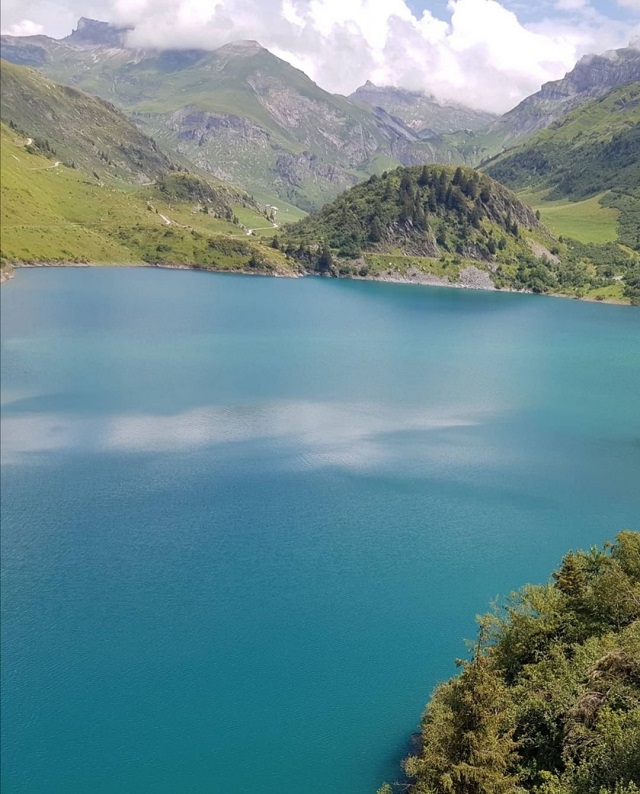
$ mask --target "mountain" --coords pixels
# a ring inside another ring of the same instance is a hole
[[[71,35],[59,41],[45,36],[2,37],[2,56],[15,63],[34,66],[53,79],[111,101],[162,147],[221,180],[241,185],[267,204],[288,202],[306,210],[314,209],[367,177],[401,165],[412,166],[427,163],[476,165],[557,120],[585,101],[599,97],[611,87],[640,79],[640,52],[633,47],[582,59],[563,80],[548,84],[503,117],[492,121],[489,115],[414,92],[365,84],[350,99],[326,92],[303,73],[252,41],[234,42],[214,50],[153,51],[129,48],[126,29],[83,17]]]
[[[477,110],[456,103],[439,101],[435,97],[423,93],[390,86],[378,86],[369,81],[359,88],[348,98],[375,108],[381,108],[392,116],[399,119],[422,138],[430,138],[443,133],[450,133],[462,130],[476,130],[485,128],[496,119],[495,114]]]
[[[617,249],[573,245],[556,240],[539,221],[538,214],[517,198],[515,194],[485,174],[468,168],[428,165],[422,167],[398,168],[350,189],[320,211],[285,229],[278,242],[287,254],[297,259],[306,269],[328,275],[491,288],[503,288],[628,301],[640,300],[640,261]]]
[[[621,209],[620,224],[621,239],[640,252],[640,81],[610,91],[601,98],[583,104],[563,118],[487,164],[485,172],[515,190],[543,193],[547,201],[566,199],[573,202],[604,194],[604,204]]]
[[[117,48],[121,48],[126,46],[126,39],[127,33],[133,28],[115,26],[109,23],[92,19],[81,17],[78,22],[76,27],[69,36],[65,37],[63,41],[72,45],[89,47],[94,45]]]
[[[53,79],[75,86],[115,103],[162,146],[177,151],[219,178],[237,183],[259,194],[274,195],[305,208],[313,208],[367,176],[400,163],[408,165],[439,159],[452,163],[464,159],[446,142],[421,141],[417,133],[400,119],[380,108],[373,108],[324,91],[300,71],[252,41],[234,42],[213,51],[143,51],[126,48],[126,31],[84,18],[70,36],[60,41],[43,37],[2,37],[2,55],[12,62],[36,66]]]
[[[544,84],[540,91],[526,98],[516,107],[491,124],[485,134],[484,146],[488,157],[511,146],[560,119],[582,104],[605,94],[611,89],[640,80],[640,49],[635,45],[597,55],[585,55],[563,79]]]

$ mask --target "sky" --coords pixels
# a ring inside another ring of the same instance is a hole
[[[640,0],[29,0],[2,0],[2,32],[17,35],[45,34],[58,38],[69,34],[80,15],[130,26],[129,45],[139,47],[213,49],[232,40],[253,39],[302,70],[328,91],[349,94],[368,79],[379,85],[391,85],[432,93],[444,100],[456,101],[484,110],[503,112],[550,80],[561,78],[582,55],[625,46],[633,39],[640,47]]]

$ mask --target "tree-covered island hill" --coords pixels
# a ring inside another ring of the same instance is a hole
[[[404,761],[405,781],[382,786],[377,794],[539,794],[637,794],[640,790],[640,532],[624,531],[604,547],[568,553],[547,584],[526,586],[510,595],[499,607],[479,618],[479,634],[470,659],[459,661],[460,674],[436,688],[423,715],[418,750]]]

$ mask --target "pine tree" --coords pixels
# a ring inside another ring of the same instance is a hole
[[[430,175],[428,167],[425,164],[422,169],[421,173],[418,179],[418,185],[421,187],[427,187],[430,183]]]
[[[409,758],[405,765],[407,774],[417,779],[412,790],[416,794],[513,794],[517,789],[517,776],[512,772],[516,759],[516,743],[513,738],[515,721],[509,707],[505,683],[493,666],[481,635],[472,662],[462,662],[462,675],[439,688],[428,708],[423,723],[423,749],[421,755]]]

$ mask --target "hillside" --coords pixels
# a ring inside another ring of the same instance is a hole
[[[49,152],[65,163],[98,172],[102,178],[115,177],[134,182],[148,182],[172,169],[173,165],[152,139],[145,135],[119,111],[108,103],[73,88],[54,83],[35,70],[0,61],[0,81],[2,96],[0,115],[2,121],[34,140],[33,147]]]
[[[487,173],[515,190],[538,193],[545,200],[539,205],[564,199],[575,203],[594,196],[603,196],[599,204],[620,209],[619,234],[621,241],[640,251],[640,82],[612,90],[603,97],[583,105],[524,143],[486,164]]]
[[[3,265],[34,263],[180,264],[207,268],[272,273],[290,273],[294,269],[279,252],[248,237],[246,231],[236,222],[219,217],[209,202],[218,200],[210,186],[192,175],[170,172],[151,185],[134,189],[106,184],[79,168],[53,164],[51,160],[24,143],[24,138],[2,123],[0,145],[1,168],[0,217],[2,235],[0,255]],[[250,206],[239,208],[235,211],[249,213],[257,225],[272,226]]]
[[[620,532],[615,543],[587,552],[568,553],[548,584],[526,587],[510,596],[502,607],[480,619],[480,635],[471,660],[460,662],[461,674],[436,688],[422,719],[420,750],[405,762],[410,794],[470,794],[474,792],[557,794],[637,794],[640,777],[640,532]],[[392,794],[389,785],[381,787],[379,794]]]
[[[512,192],[488,176],[468,168],[440,166],[398,168],[350,189],[317,213],[285,228],[277,243],[309,270],[342,277],[368,277],[415,282],[546,292],[627,302],[640,300],[640,261],[616,246],[588,246],[556,240],[539,221],[538,214],[520,201]]]

